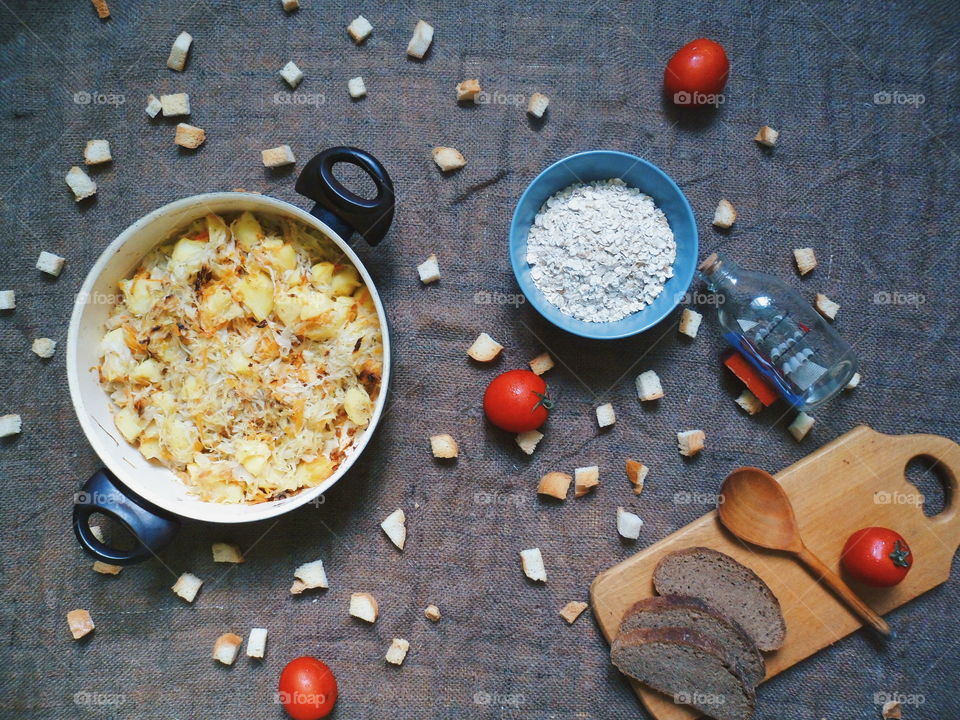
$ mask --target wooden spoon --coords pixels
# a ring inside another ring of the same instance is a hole
[[[791,503],[781,485],[768,473],[752,466],[737,469],[727,477],[722,486],[718,511],[721,522],[734,534],[743,540],[766,548],[788,552],[796,556],[812,571],[818,582],[824,583],[834,592],[862,619],[885,636],[892,632],[886,621],[862,601],[847,584],[808,549],[801,538]]]

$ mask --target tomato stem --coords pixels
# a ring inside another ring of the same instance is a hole
[[[910,554],[909,549],[903,546],[901,542],[897,539],[894,549],[889,556],[890,558],[896,566],[908,568],[910,566],[907,559]]]
[[[556,403],[544,394],[538,392],[533,391],[535,395],[539,398],[538,402],[535,404],[531,410],[531,413],[535,411],[538,407],[542,406],[549,411],[553,409]]]

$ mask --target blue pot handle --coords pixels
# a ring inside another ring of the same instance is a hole
[[[384,238],[393,220],[395,199],[393,183],[383,165],[369,153],[354,147],[339,146],[325,150],[306,163],[295,184],[295,191],[315,201],[311,214],[329,226],[346,241],[355,232],[363,236],[370,245],[375,246]],[[360,197],[348,189],[333,176],[333,165],[342,162],[353,164],[367,173],[376,186],[376,196],[371,199]]]
[[[73,526],[76,536],[84,549],[99,560],[116,565],[130,565],[149,559],[172,540],[180,525],[176,517],[148,503],[125,488],[113,474],[104,468],[94,473],[75,496],[73,515]],[[127,551],[116,550],[99,541],[93,534],[89,525],[89,517],[95,513],[102,513],[122,523],[137,541],[136,547]]]

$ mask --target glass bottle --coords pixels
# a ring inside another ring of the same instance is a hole
[[[708,289],[715,294],[717,314],[726,341],[739,352],[768,380],[776,387],[782,397],[799,410],[808,410],[823,403],[841,391],[857,371],[857,360],[851,348],[810,304],[783,282],[769,275],[744,270],[722,255],[712,254],[699,267]]]

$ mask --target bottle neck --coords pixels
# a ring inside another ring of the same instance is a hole
[[[726,292],[731,290],[736,286],[741,269],[733,262],[720,255],[714,254],[709,257],[699,267],[704,283],[711,292]]]

